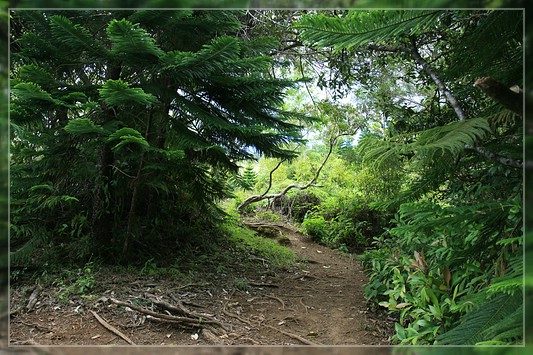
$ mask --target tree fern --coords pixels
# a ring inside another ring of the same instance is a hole
[[[382,43],[392,39],[418,34],[433,29],[444,12],[440,11],[351,11],[344,18],[332,17],[321,15],[307,15],[293,26],[300,31],[301,36],[305,43],[313,46],[332,47],[338,50],[343,48],[350,49],[373,43]]]

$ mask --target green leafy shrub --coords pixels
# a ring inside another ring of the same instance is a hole
[[[313,241],[321,242],[327,239],[328,233],[328,226],[326,220],[322,216],[311,213],[305,216],[303,223],[302,221],[302,226],[307,234],[311,237]]]
[[[94,273],[94,265],[91,263],[87,263],[83,268],[79,268],[76,272],[67,271],[65,277],[56,279],[53,283],[58,289],[56,295],[61,301],[65,301],[72,295],[85,295],[93,289],[96,284]]]
[[[396,342],[415,344],[433,344],[438,338],[442,344],[475,344],[495,341],[512,343],[520,339],[522,315],[512,312],[494,312],[494,302],[504,299],[502,292],[510,295],[521,294],[521,279],[523,271],[520,245],[523,241],[517,234],[516,226],[520,221],[514,204],[498,204],[498,209],[489,202],[471,209],[467,207],[443,207],[426,201],[412,204],[403,204],[394,220],[397,225],[388,232],[374,239],[375,250],[366,250],[361,259],[369,274],[369,282],[365,288],[365,296],[376,305],[387,308],[390,313],[398,317],[393,338]],[[490,316],[491,312],[502,321],[495,322]],[[505,332],[505,336],[497,336],[498,331]],[[495,232],[493,226],[499,226],[500,232]],[[490,332],[483,329],[490,326]],[[515,297],[512,302],[520,301]],[[480,247],[484,253],[478,253]],[[468,332],[460,330],[469,328]]]

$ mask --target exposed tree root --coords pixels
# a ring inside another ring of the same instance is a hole
[[[276,300],[281,303],[282,307],[282,310],[285,310],[285,304],[283,300],[275,296],[271,295],[265,295],[266,297]]]
[[[313,342],[306,339],[298,335],[278,329],[274,327],[267,324],[255,324],[252,322],[229,312],[225,309],[224,305],[223,313],[253,327],[266,326],[266,327],[281,333],[292,338],[297,340],[305,344],[310,345],[322,345],[319,343]],[[274,298],[279,300],[277,297],[273,297],[269,296],[268,297]],[[282,304],[284,305],[283,301]]]
[[[207,328],[203,328],[201,331],[201,335],[211,344],[216,345],[223,345],[224,343],[224,341],[220,338],[214,334],[214,333],[211,329]]]
[[[186,326],[203,327],[207,324],[211,325],[215,325],[227,330],[227,326],[207,315],[204,315],[189,311],[184,308],[176,307],[162,301],[160,301],[150,300],[155,303],[153,304],[162,303],[166,306],[160,306],[169,310],[178,310],[180,314],[185,316],[178,316],[155,312],[129,303],[110,298],[109,301],[117,305],[128,307],[141,313],[146,314],[154,318],[165,321],[182,324]]]
[[[226,315],[236,319],[252,327],[255,327],[255,325],[251,322],[241,317],[226,310],[224,306],[223,313]]]

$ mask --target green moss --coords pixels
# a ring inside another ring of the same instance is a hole
[[[253,231],[238,224],[236,220],[232,219],[228,219],[224,225],[224,229],[228,235],[228,240],[237,248],[243,251],[249,252],[270,261],[274,267],[288,267],[294,264],[296,260],[296,256],[292,250],[280,245],[273,240],[263,238],[259,236]]]

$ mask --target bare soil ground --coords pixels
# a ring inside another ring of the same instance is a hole
[[[13,285],[10,294],[10,316],[9,345],[128,345],[128,341],[137,345],[287,345],[321,344],[326,345],[389,345],[389,337],[393,332],[393,321],[383,313],[377,314],[370,311],[363,296],[363,287],[366,277],[359,262],[352,257],[316,244],[297,232],[278,226],[289,240],[291,247],[301,260],[292,267],[284,270],[275,270],[265,261],[256,258],[253,268],[238,269],[245,256],[236,254],[232,274],[214,274],[205,280],[185,284],[178,279],[150,277],[124,273],[116,274],[101,272],[96,273],[96,287],[89,295],[71,297],[67,300],[58,300],[55,287],[43,288],[39,285]],[[177,309],[161,306],[166,304],[182,308]],[[124,302],[133,306],[126,307],[117,303]],[[149,313],[160,315],[156,320]],[[28,308],[32,298],[37,300]],[[190,323],[190,316],[198,321]]]

